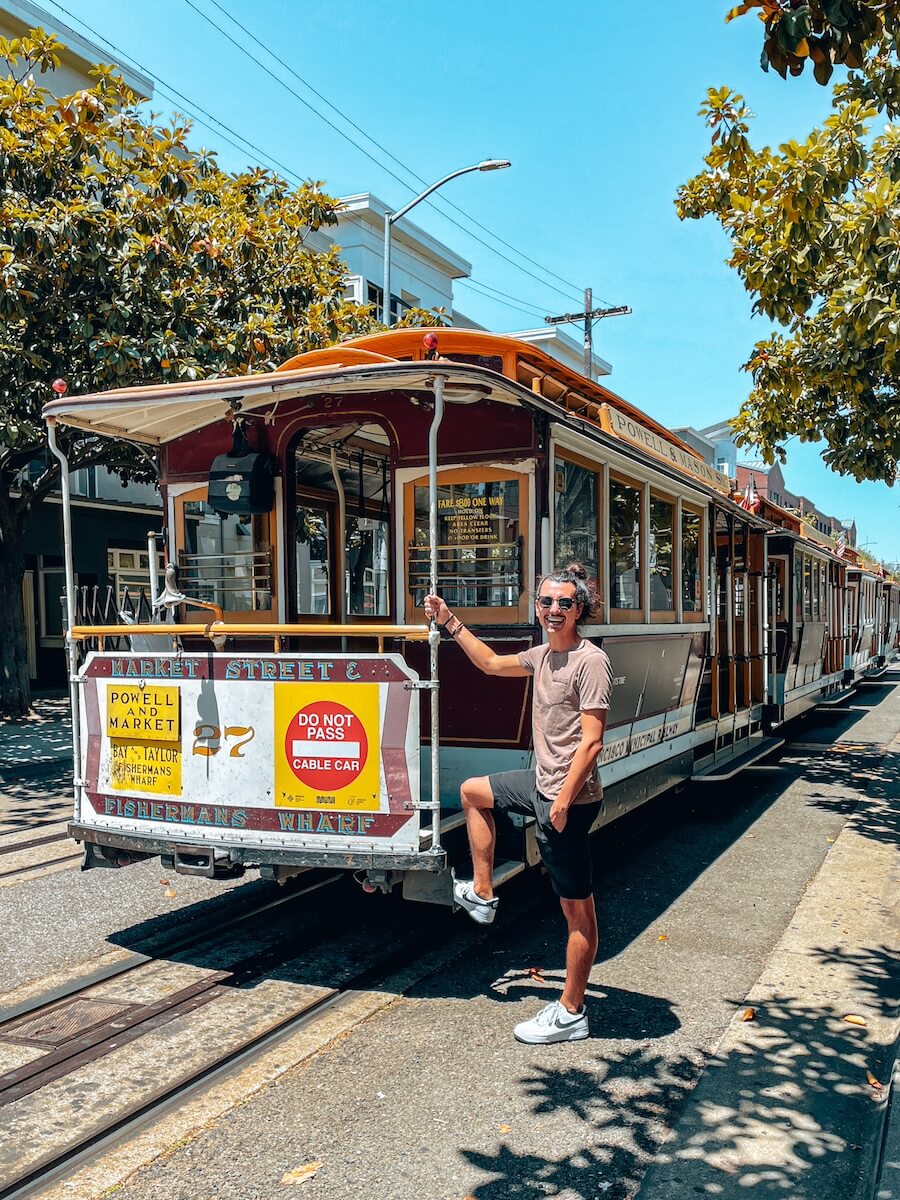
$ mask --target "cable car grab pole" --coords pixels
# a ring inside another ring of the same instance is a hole
[[[66,623],[65,639],[67,651],[73,751],[75,812],[76,819],[80,819],[82,799],[82,782],[80,710],[77,676],[77,662],[76,645],[71,634],[76,624],[75,603],[75,577],[72,535],[70,479],[67,457],[57,444],[55,422],[47,420],[49,450],[60,463],[65,571]]]
[[[433,616],[430,623],[429,642],[430,659],[431,773],[432,836],[432,853],[440,851],[440,781],[438,648],[441,635]],[[430,554],[430,591],[434,596],[438,590],[438,564],[437,555],[438,533],[437,456],[437,439],[444,412],[444,376],[437,375],[434,380],[435,411],[429,432],[429,528]]]

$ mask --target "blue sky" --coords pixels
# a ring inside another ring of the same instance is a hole
[[[612,388],[666,424],[703,426],[735,413],[748,391],[748,376],[738,369],[765,326],[750,318],[750,298],[725,263],[727,241],[712,221],[679,223],[672,204],[678,185],[699,169],[709,138],[696,112],[708,86],[730,85],[744,94],[757,116],[751,137],[771,144],[803,136],[829,112],[829,92],[807,78],[786,82],[759,69],[760,25],[753,15],[724,25],[729,0],[651,0],[640,5],[567,0],[553,7],[528,0],[457,1],[447,6],[380,5],[354,0],[158,0],[147,6],[132,0],[39,0],[60,19],[101,43],[104,38],[160,82],[155,108],[210,114],[256,147],[255,159],[287,168],[297,177],[321,179],[334,196],[370,190],[397,208],[423,188],[446,172],[486,157],[508,158],[513,169],[454,180],[443,194],[489,230],[473,232],[514,262],[503,259],[446,217],[472,228],[464,216],[440,203],[416,209],[415,222],[473,262],[473,281],[505,295],[502,301],[460,284],[456,306],[487,326],[503,331],[540,325],[545,314],[576,310],[581,288],[592,286],[596,302],[631,305],[632,314],[596,326],[596,351],[613,364]],[[841,519],[856,517],[861,541],[881,560],[900,560],[899,492],[877,484],[860,485],[827,471],[816,447],[790,442],[785,473],[788,487]],[[222,166],[236,170],[255,155],[227,144],[225,132],[196,123],[195,141],[218,150]],[[227,18],[229,13],[291,69],[277,63]],[[370,153],[369,158],[311,111],[317,109]],[[310,87],[352,119],[379,147],[328,108]],[[536,266],[494,240],[493,233],[541,265]],[[236,45],[200,14],[205,14],[232,37]]]

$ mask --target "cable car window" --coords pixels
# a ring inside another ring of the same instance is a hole
[[[327,507],[310,504],[298,503],[296,510],[295,533],[297,596],[297,612],[302,614],[329,615],[332,610],[330,590],[329,550],[331,537],[330,511]]]
[[[699,514],[683,508],[681,523],[681,563],[682,603],[684,612],[703,612],[701,552],[701,538],[702,520]]]
[[[610,583],[609,590],[611,608],[637,610],[641,608],[640,550],[641,542],[641,488],[610,477],[609,488]]]
[[[794,598],[795,624],[799,625],[803,623],[803,555],[797,551],[795,556],[794,565]]]
[[[437,491],[438,525],[438,588],[450,608],[487,609],[517,606],[522,588],[522,543],[520,533],[520,484],[518,479],[494,479],[478,482],[451,482],[439,484]],[[413,543],[410,547],[409,585],[417,607],[421,604],[429,582],[429,488],[418,484],[415,488]]]
[[[803,579],[802,583],[803,591],[803,621],[812,620],[812,563],[809,556],[804,556],[803,563]]]
[[[268,514],[254,516],[218,513],[204,500],[185,499],[183,506],[183,525],[182,546],[179,553],[179,585],[184,593],[194,598],[218,604],[227,612],[258,612],[272,610],[272,551],[268,540],[270,524]]]
[[[370,517],[348,515],[347,522],[345,551],[346,559],[346,613],[355,616],[383,616],[389,613],[388,579],[389,527],[388,521]]]
[[[650,574],[650,610],[659,611],[674,610],[673,579],[674,539],[674,522],[675,506],[671,502],[650,494],[650,524],[648,566]]]
[[[585,567],[589,579],[596,580],[598,576],[598,477],[595,472],[568,461],[557,459],[555,466],[554,488],[555,492],[555,563],[561,567],[576,559]]]

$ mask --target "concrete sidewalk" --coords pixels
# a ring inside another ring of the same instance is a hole
[[[72,762],[71,719],[68,697],[36,698],[33,716],[17,721],[0,717],[0,786],[22,779],[41,775]]]
[[[678,1122],[645,1175],[635,1200],[661,1200],[714,1194],[719,1200],[770,1197],[786,1200],[900,1200],[900,1098],[891,1095],[898,1038],[898,931],[900,927],[900,857],[897,842],[900,808],[900,734],[889,745],[880,766],[870,772],[866,794],[840,834],[761,975],[734,1016]]]

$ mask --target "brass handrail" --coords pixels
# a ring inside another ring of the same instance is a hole
[[[196,636],[219,637],[231,636],[250,637],[365,637],[394,638],[428,641],[429,627],[425,625],[340,624],[308,623],[301,624],[261,623],[242,623],[213,621],[208,624],[149,624],[90,626],[73,626],[70,632],[71,640],[78,641],[109,637],[154,636],[165,637]]]

